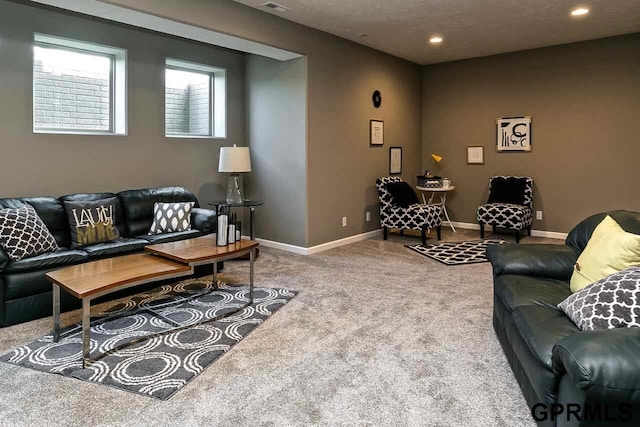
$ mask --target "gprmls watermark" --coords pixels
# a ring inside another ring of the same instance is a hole
[[[531,412],[534,420],[539,421],[555,420],[577,421],[600,422],[627,422],[631,421],[633,416],[631,403],[622,403],[618,405],[596,404],[575,404],[571,403],[565,404],[551,404],[537,403],[532,407]]]

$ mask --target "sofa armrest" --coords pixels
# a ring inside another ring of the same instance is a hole
[[[553,367],[556,372],[562,374],[566,373],[576,386],[584,391],[592,400],[604,402],[610,401],[623,402],[640,402],[640,339],[640,328],[633,327],[607,330],[589,331],[575,333],[559,341],[553,349],[552,354]]]
[[[217,221],[216,212],[212,210],[200,208],[193,208],[191,212],[191,220],[193,228],[197,229],[204,234],[210,234],[215,232],[217,227]]]
[[[517,245],[507,244],[505,245],[491,245],[487,247],[486,254],[492,264],[494,273],[497,276],[508,274],[526,275],[566,281],[570,280],[578,255],[574,249],[565,245],[541,244],[533,244]]]
[[[8,263],[9,262],[9,258],[2,248],[0,248],[0,272],[4,271],[4,269]]]

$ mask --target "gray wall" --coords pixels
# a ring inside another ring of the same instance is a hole
[[[311,246],[379,228],[377,198],[374,178],[388,174],[389,146],[400,146],[404,148],[404,177],[412,182],[420,168],[421,102],[421,67],[408,62],[323,32],[299,25],[231,1],[221,0],[184,0],[180,2],[152,0],[112,0],[108,2],[159,16],[241,37],[307,55],[308,84],[307,99],[307,154],[308,234],[305,246]],[[385,120],[385,147],[368,147],[368,127],[370,118]],[[371,104],[371,94],[376,89],[381,90],[384,99],[382,108],[376,111]],[[267,200],[280,188],[270,188],[269,192],[257,195]],[[372,220],[368,223],[364,221],[366,211],[372,212]],[[348,216],[348,227],[341,227],[342,216]]]
[[[247,97],[247,132],[252,158],[252,173],[247,175],[248,196],[263,199],[266,204],[259,208],[256,217],[256,232],[258,236],[270,240],[304,246],[307,238],[307,219],[306,110],[307,70],[305,58],[283,62],[248,54],[246,67],[247,83],[246,93]],[[248,229],[244,229],[244,234],[248,235]]]
[[[475,223],[476,206],[487,201],[489,178],[495,174],[519,174],[534,177],[534,209],[543,211],[543,221],[534,220],[533,229],[567,232],[579,221],[590,214],[613,209],[628,209],[640,211],[638,184],[640,180],[640,147],[638,137],[640,133],[640,34],[624,36],[429,66],[423,70],[423,140],[422,159],[424,167],[431,167],[430,153],[439,153],[445,158],[435,171],[451,179],[456,188],[447,202],[454,220]],[[520,115],[532,115],[532,153],[495,153],[495,118]],[[483,145],[485,149],[485,166],[466,165],[466,148],[470,145]]]
[[[126,189],[172,185],[186,186],[199,195],[203,203],[214,197],[224,196],[227,177],[217,172],[219,149],[221,145],[245,145],[244,77],[244,54],[232,51],[176,39],[121,26],[63,14],[26,5],[0,0],[0,115],[2,126],[0,142],[2,153],[0,160],[0,197],[47,195],[58,195],[76,192],[117,191]],[[32,133],[32,45],[34,31],[128,49],[128,136],[53,135]],[[228,81],[228,136],[226,140],[165,138],[164,133],[164,66],[166,57],[226,68]]]

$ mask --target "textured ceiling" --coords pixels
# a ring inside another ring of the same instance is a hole
[[[640,0],[588,0],[584,2],[565,0],[315,0],[274,0],[292,10],[284,15],[261,6],[266,0],[234,0],[298,23],[324,31],[420,64],[428,64],[554,45],[636,32],[640,31]],[[585,6],[591,9],[591,14],[578,18],[570,17],[570,10],[578,6]],[[439,46],[430,46],[426,39],[435,34],[442,35],[445,41]],[[365,32],[367,37],[358,37]]]

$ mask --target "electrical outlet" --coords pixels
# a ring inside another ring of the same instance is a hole
[[[543,212],[541,211],[536,211],[536,220],[542,220],[543,218]]]
[[[371,217],[370,212],[366,212],[365,218],[367,222],[371,220]]]
[[[347,217],[342,217],[342,225],[343,227],[347,227]]]

